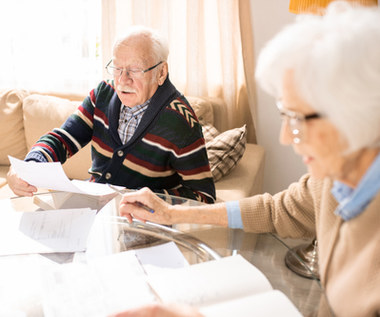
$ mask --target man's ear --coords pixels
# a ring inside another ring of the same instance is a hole
[[[168,73],[168,63],[166,62],[164,62],[159,71],[158,78],[158,85],[161,86],[163,84],[167,77]]]

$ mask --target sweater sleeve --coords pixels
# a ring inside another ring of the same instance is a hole
[[[268,193],[243,199],[239,201],[245,231],[260,233],[268,232],[275,233],[282,237],[299,238],[309,238],[314,237],[316,233],[315,224],[315,212],[319,205],[318,193],[319,183],[322,184],[322,181],[314,180],[308,174],[301,177],[298,182],[292,184],[285,190],[272,196]]]
[[[215,187],[211,172],[204,140],[201,127],[197,118],[192,109],[185,100],[179,99],[171,103],[164,112],[156,126],[160,131],[157,132],[165,139],[165,146],[169,154],[169,163],[171,168],[177,173],[179,186],[175,188],[155,191],[177,196],[185,197],[207,203],[215,203]]]
[[[87,144],[92,139],[92,130],[94,107],[93,108],[96,90],[93,90],[89,95],[70,117],[63,123],[61,127],[55,129],[40,137],[38,141],[33,146],[31,150],[26,156],[25,160],[43,161],[50,162],[60,162],[63,164],[67,159],[71,157]]]

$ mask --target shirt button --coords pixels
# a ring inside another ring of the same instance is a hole
[[[121,157],[125,154],[124,153],[122,150],[119,150],[117,153],[118,156]]]
[[[105,177],[107,180],[111,178],[112,174],[111,176],[111,173],[106,173]]]

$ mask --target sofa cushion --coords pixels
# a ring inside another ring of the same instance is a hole
[[[202,127],[202,131],[204,135],[206,143],[206,147],[214,182],[216,182],[229,173],[233,169],[244,154],[246,142],[246,127],[245,125],[240,128],[230,129],[220,134],[211,124],[204,124]]]
[[[262,189],[264,174],[264,163],[265,151],[262,146],[255,144],[247,143],[246,146],[243,157],[239,161],[235,168],[227,175],[217,182],[215,184],[216,190],[217,202],[224,201],[238,200],[258,194],[262,193]]]
[[[24,125],[26,138],[26,142],[28,149],[43,135],[55,128],[60,127],[63,123],[77,108],[81,103],[78,101],[71,101],[67,99],[44,95],[33,94],[24,99],[23,109],[24,113]],[[73,179],[87,179],[91,176],[87,172],[91,165],[90,145],[88,144],[85,148],[81,150],[66,162],[63,167],[67,176]]]
[[[203,98],[191,96],[187,96],[186,98],[189,102],[191,106],[196,114],[200,122],[207,123],[212,125],[214,122],[213,108],[211,103]]]
[[[22,108],[23,99],[28,95],[28,92],[24,90],[1,90],[0,95],[0,165],[10,165],[8,155],[10,155],[20,159],[24,158],[27,152],[27,149],[24,131]]]

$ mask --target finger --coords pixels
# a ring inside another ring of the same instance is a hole
[[[151,213],[146,211],[146,210],[135,205],[133,205],[129,203],[125,203],[120,208],[120,216],[126,217],[129,223],[131,223],[133,219],[137,219],[141,221],[145,222],[151,218]]]
[[[127,214],[125,215],[121,215],[124,216],[126,218],[128,223],[132,223],[133,222],[133,218],[131,214]]]
[[[136,216],[134,216],[135,219],[143,222],[146,223],[147,220],[143,218]]]
[[[121,217],[125,217],[127,219],[128,223],[132,223],[133,219],[132,211],[133,211],[129,203],[120,203],[119,206],[119,214]]]
[[[34,195],[32,194],[38,190],[34,187],[15,187],[14,189],[13,187],[13,191],[16,195],[21,196],[28,196],[30,197]]]

